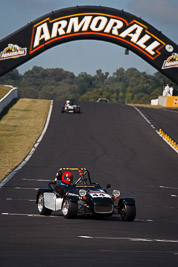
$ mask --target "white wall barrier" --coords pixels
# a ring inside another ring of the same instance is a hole
[[[159,95],[158,100],[159,105],[164,106],[166,106],[167,100],[167,96],[160,96]]]
[[[158,105],[159,103],[158,99],[152,99],[151,101],[151,105]]]
[[[15,99],[18,98],[18,88],[12,86],[8,86],[8,87],[12,87],[12,89],[1,99],[0,100],[0,114],[4,109],[5,108]]]

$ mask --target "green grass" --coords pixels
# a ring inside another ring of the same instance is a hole
[[[2,99],[12,88],[2,85],[0,85],[0,99]]]
[[[23,99],[19,99],[16,104],[12,106],[6,115],[4,115],[0,121],[0,181],[21,162],[31,150],[36,140],[37,140],[41,133],[45,124],[49,110],[50,102],[49,100]]]

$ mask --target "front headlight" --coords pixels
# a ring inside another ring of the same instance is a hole
[[[113,196],[115,197],[119,197],[120,195],[120,191],[118,190],[113,190]]]
[[[86,196],[87,193],[86,190],[82,189],[79,190],[79,195],[82,197]]]

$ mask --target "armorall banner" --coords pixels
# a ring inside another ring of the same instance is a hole
[[[178,46],[159,31],[143,20],[127,12],[106,7],[96,6],[79,6],[75,7],[58,10],[45,15],[32,22],[0,41],[0,76],[19,66],[39,54],[52,47],[69,41],[86,39],[101,40],[113,43],[126,48],[132,51],[143,59],[175,83],[178,84]],[[60,55],[56,55],[60,59]]]

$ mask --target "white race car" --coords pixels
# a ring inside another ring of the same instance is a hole
[[[80,113],[80,107],[76,102],[76,101],[72,99],[73,100],[66,100],[65,104],[63,105],[61,111],[62,113],[66,112],[71,113]]]
[[[109,103],[109,100],[106,98],[99,98],[97,101],[97,102],[102,103]]]

